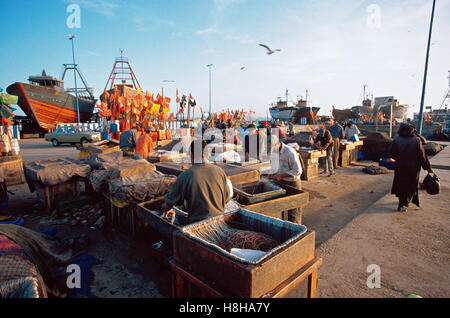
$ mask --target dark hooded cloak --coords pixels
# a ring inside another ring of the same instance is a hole
[[[402,124],[399,129],[398,133],[399,135],[393,142],[390,149],[390,157],[396,160],[395,165],[395,172],[392,190],[391,193],[400,198],[400,201],[412,202],[418,206],[419,206],[418,190],[419,176],[421,168],[428,170],[431,168],[430,163],[424,149],[422,140],[417,135],[415,128],[409,124]]]

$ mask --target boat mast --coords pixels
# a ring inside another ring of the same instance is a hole
[[[306,106],[308,106],[308,92],[309,92],[307,88],[306,91],[306,98],[305,103],[306,101]]]
[[[74,46],[74,42],[73,40],[75,37],[75,35],[73,35],[69,37],[69,41],[70,39],[72,43],[73,63],[74,73],[75,94],[76,100],[77,114],[78,124],[80,124],[79,104],[79,100],[78,93],[76,77],[77,66],[75,62]]]

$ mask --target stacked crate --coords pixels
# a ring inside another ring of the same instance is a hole
[[[321,151],[313,149],[307,148],[308,149],[302,148],[299,152],[301,160],[303,164],[303,170],[302,174],[301,179],[306,181],[314,179],[319,176],[319,159],[326,156],[326,151]]]

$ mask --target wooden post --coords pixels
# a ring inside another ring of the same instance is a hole
[[[317,269],[315,269],[308,278],[308,298],[316,298],[317,286]]]

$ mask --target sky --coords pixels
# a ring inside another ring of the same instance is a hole
[[[342,109],[361,104],[363,97],[363,84],[368,85],[367,92],[375,96],[395,96],[402,104],[410,104],[410,116],[420,108],[426,52],[432,4],[432,0],[330,0],[314,1],[292,0],[67,0],[0,0],[1,12],[0,87],[5,88],[15,82],[27,82],[28,76],[40,74],[44,68],[49,75],[60,76],[63,63],[72,63],[72,48],[68,37],[74,33],[76,61],[97,98],[103,92],[115,59],[124,49],[124,56],[128,57],[143,90],[159,93],[164,86],[164,94],[174,98],[176,89],[182,94],[192,94],[201,108],[207,112],[209,105],[209,64],[213,64],[211,71],[211,94],[213,111],[242,108],[255,111],[257,116],[266,117],[269,106],[289,90],[289,100],[293,101],[309,92],[310,105],[321,107],[319,115],[330,115],[332,106]],[[428,73],[425,106],[439,107],[447,89],[450,66],[450,0],[437,0]],[[72,13],[66,10],[73,3],[80,7],[80,27],[70,28],[67,22]],[[282,51],[269,56],[260,43]],[[65,87],[73,87],[72,76],[68,76]]]

